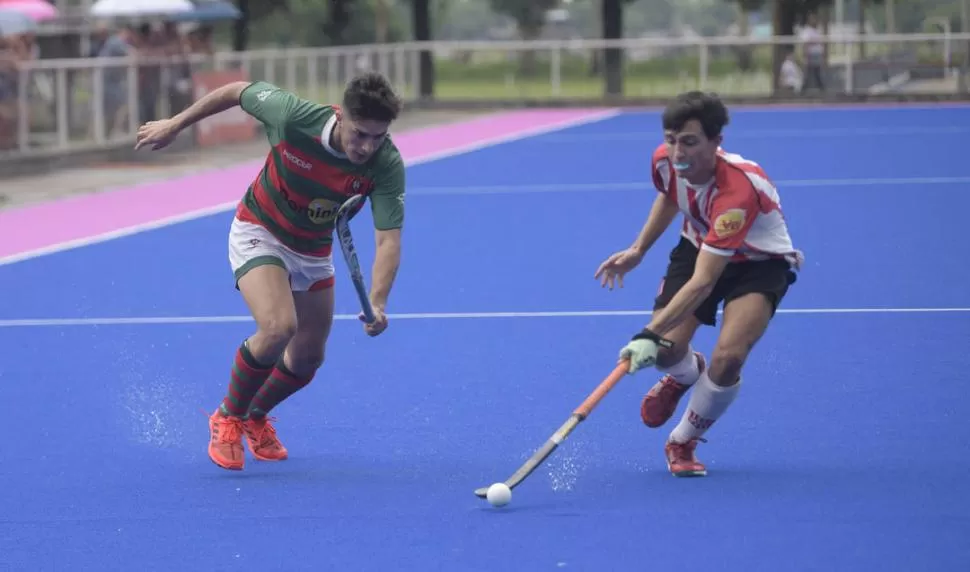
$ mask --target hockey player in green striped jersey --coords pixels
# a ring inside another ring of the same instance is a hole
[[[209,417],[210,437],[208,452],[212,462],[225,469],[244,469],[243,438],[255,459],[278,462],[288,457],[268,414],[274,407],[310,383],[323,361],[334,312],[332,238],[337,210],[349,197],[362,194],[370,200],[376,234],[376,249],[370,296],[377,320],[363,326],[368,335],[378,336],[387,326],[385,307],[399,265],[404,211],[405,170],[401,156],[387,132],[400,111],[401,102],[383,75],[369,72],[350,81],[339,105],[319,105],[266,82],[236,82],[217,88],[174,117],[140,126],[135,148],[161,149],[171,143],[179,132],[205,118],[238,106],[262,124],[271,147],[264,165],[240,200],[229,233],[229,259],[235,283],[256,321],[257,330],[238,347],[230,371],[228,389],[218,409]]]

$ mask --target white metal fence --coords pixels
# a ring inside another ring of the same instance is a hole
[[[21,156],[52,154],[130,144],[139,125],[148,119],[171,116],[214,87],[237,78],[267,80],[317,101],[336,101],[349,78],[363,69],[375,69],[387,75],[408,101],[418,97],[422,52],[429,53],[434,64],[434,98],[438,100],[494,101],[549,100],[560,98],[600,99],[605,95],[604,54],[612,48],[622,53],[622,97],[664,98],[689,89],[709,89],[723,94],[770,97],[779,93],[773,81],[774,54],[794,49],[798,68],[805,80],[816,77],[806,65],[797,39],[781,37],[762,39],[719,37],[713,38],[632,38],[614,41],[596,40],[516,42],[472,42],[379,44],[339,48],[305,48],[228,52],[169,60],[123,58],[45,59],[20,63],[14,68],[0,68],[0,154]],[[891,92],[938,94],[966,93],[969,34],[922,34],[918,35],[874,35],[829,41],[824,64],[818,70],[824,94],[873,94]],[[799,89],[788,96],[799,97]]]

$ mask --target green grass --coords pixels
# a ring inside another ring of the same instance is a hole
[[[553,85],[553,67],[548,53],[536,52],[530,66],[504,53],[497,52],[477,52],[472,55],[450,54],[451,58],[439,57],[435,60],[435,96],[442,99],[472,100],[477,99],[520,99],[586,97],[599,97],[605,95],[605,80],[602,73],[591,73],[592,62],[588,54],[562,54],[559,60],[557,86]],[[623,95],[634,97],[654,96],[667,97],[686,90],[702,88],[717,91],[726,95],[770,95],[771,51],[763,50],[753,52],[751,71],[739,70],[737,57],[732,53],[713,53],[708,61],[706,82],[700,83],[700,59],[688,49],[647,60],[626,62],[623,67]],[[253,78],[266,79],[287,87],[308,98],[322,100],[341,91],[343,85],[328,85],[327,60],[318,61],[317,78],[310,78],[305,58],[272,64],[251,66]],[[374,62],[375,67],[395,79],[401,70],[409,80],[399,87],[406,98],[414,97],[413,87],[416,82],[412,75],[413,69],[396,70],[393,61]],[[337,73],[338,77],[345,78],[348,73]]]
[[[443,100],[474,100],[584,98],[602,97],[605,93],[605,83],[602,78],[594,77],[581,79],[571,78],[562,80],[556,90],[548,78],[530,78],[522,79],[511,76],[491,81],[472,79],[441,79],[435,82],[434,96]],[[715,77],[709,76],[703,87],[698,77],[685,74],[679,77],[624,77],[624,95],[630,97],[669,97],[688,90],[702,88],[718,92],[723,95],[771,95],[771,74],[764,72],[740,73]],[[316,92],[308,84],[296,85],[295,91],[300,95],[311,99],[322,100],[327,92],[328,84],[318,84]],[[403,89],[403,95],[407,98],[415,96],[412,89]]]

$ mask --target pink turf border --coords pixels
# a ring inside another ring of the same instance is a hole
[[[157,181],[91,195],[79,196],[0,212],[0,265],[97,241],[97,237],[111,238],[111,234],[131,228],[135,232],[162,225],[157,223],[196,213],[217,212],[239,200],[263,163],[263,158],[229,167],[163,181]],[[611,109],[546,109],[493,114],[466,121],[405,132],[395,135],[395,141],[409,165],[444,157],[511,140],[608,117],[619,112]]]

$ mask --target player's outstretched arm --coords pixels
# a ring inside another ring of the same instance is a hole
[[[240,81],[224,85],[208,93],[183,111],[172,118],[174,122],[178,125],[180,130],[188,127],[208,117],[222,112],[239,105],[242,93],[252,82]]]
[[[182,112],[171,118],[158,121],[151,121],[141,126],[137,132],[135,150],[150,146],[155,150],[163,148],[169,145],[181,131],[203,119],[231,108],[239,104],[242,92],[249,86],[250,82],[234,82],[220,87],[205,95]]]

